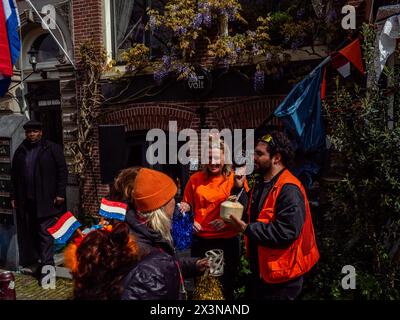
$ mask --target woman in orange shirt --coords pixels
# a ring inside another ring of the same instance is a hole
[[[243,194],[249,190],[245,176],[235,176],[231,169],[231,165],[225,164],[225,146],[222,140],[215,144],[211,144],[209,151],[209,161],[207,165],[204,165],[203,170],[192,175],[189,180],[186,186],[181,204],[181,211],[185,212],[193,210],[194,216],[193,232],[194,232],[191,250],[191,255],[197,257],[203,257],[206,251],[213,249],[222,249],[224,252],[224,273],[221,279],[224,295],[227,300],[232,300],[234,297],[234,279],[238,270],[240,258],[240,245],[238,233],[234,227],[229,223],[225,223],[220,217],[220,205],[230,197],[234,195]],[[246,207],[248,203],[242,203],[248,198],[240,196],[239,201]]]

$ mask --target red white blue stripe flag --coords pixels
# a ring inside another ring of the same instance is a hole
[[[103,198],[101,202],[101,204],[99,212],[100,215],[108,219],[116,219],[122,221],[126,220],[125,219],[127,208],[128,207],[126,203],[117,202],[106,200],[108,199]]]
[[[18,11],[15,0],[0,0],[0,97],[4,96],[7,91],[10,84],[13,73],[13,67],[17,61],[20,53],[21,45],[19,34],[20,21]]]
[[[79,221],[75,218],[71,212],[66,212],[56,223],[55,225],[47,229],[47,230],[54,238],[56,243],[59,244],[65,244],[67,241],[73,234],[81,225]]]

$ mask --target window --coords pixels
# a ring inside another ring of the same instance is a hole
[[[159,9],[161,13],[164,5],[161,0],[110,0],[111,21],[111,38],[112,54],[113,58],[119,61],[122,52],[138,43],[142,43],[146,45],[150,48],[151,56],[161,56],[163,44],[156,36],[151,34],[151,32],[145,29],[148,19],[146,12],[149,7]]]
[[[32,47],[33,48],[38,51],[37,60],[38,63],[57,59],[60,55],[61,53],[59,48],[57,44],[53,38],[50,34],[46,33],[41,35],[33,42]]]

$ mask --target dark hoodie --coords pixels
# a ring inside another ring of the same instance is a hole
[[[199,258],[177,258],[175,251],[171,244],[162,238],[160,234],[148,228],[143,222],[139,221],[131,205],[126,215],[126,220],[132,233],[136,237],[142,257],[140,261],[129,273],[123,280],[123,284],[124,290],[122,296],[122,300],[178,300],[183,298],[182,286],[183,284],[183,277],[192,277],[196,275],[196,262]]]

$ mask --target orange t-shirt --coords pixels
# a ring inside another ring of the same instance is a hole
[[[222,175],[214,176],[208,176],[203,172],[197,172],[191,176],[185,188],[183,199],[183,201],[189,203],[194,213],[194,220],[201,225],[202,230],[197,233],[197,236],[209,238],[228,238],[236,236],[238,233],[229,223],[225,223],[225,227],[218,231],[214,230],[212,226],[208,223],[216,219],[220,219],[220,205],[231,195],[231,190],[234,186],[234,175],[232,172],[227,178]],[[246,179],[244,185],[246,193],[249,189]]]

